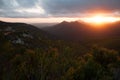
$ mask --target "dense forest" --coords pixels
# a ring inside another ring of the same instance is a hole
[[[26,24],[19,24],[20,27],[17,27],[18,26],[17,22],[16,24],[12,23],[1,23],[0,28],[0,80],[120,80],[120,54],[119,47],[112,48],[102,45],[103,43],[101,45],[95,44],[93,42],[87,41],[84,43],[75,42],[71,41],[60,40],[55,38],[51,38],[51,35],[49,35],[43,31],[37,31],[31,32],[27,27],[25,28]],[[37,29],[30,25],[26,25],[29,27],[29,26],[33,27],[31,30],[39,30]],[[8,25],[15,29],[11,31],[8,27]],[[2,29],[3,26],[7,26],[8,29]],[[24,25],[25,30],[22,27]],[[98,39],[99,44],[102,40],[99,41]],[[17,28],[12,27],[16,26]],[[114,45],[115,44],[111,45],[114,46]],[[15,30],[18,29],[17,31]]]

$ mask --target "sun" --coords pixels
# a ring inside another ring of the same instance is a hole
[[[90,17],[84,18],[82,18],[83,21],[89,23],[96,25],[102,25],[103,24],[116,22],[120,20],[120,18],[108,16],[100,15],[95,15]]]
[[[94,16],[90,18],[89,18],[91,22],[95,23],[96,24],[101,24],[105,22],[105,17],[101,16],[97,15],[99,16]]]

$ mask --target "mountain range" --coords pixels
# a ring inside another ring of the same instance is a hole
[[[0,33],[1,31],[4,35],[11,43],[16,44],[24,45],[25,46],[35,48],[33,47],[38,47],[49,46],[44,44],[46,44],[51,40],[53,42],[57,40],[70,41],[75,42],[79,42],[81,44],[85,45],[92,44],[96,44],[115,49],[120,47],[119,40],[120,42],[120,22],[113,23],[104,25],[103,26],[98,28],[97,25],[93,27],[93,26],[83,22],[76,21],[72,22],[68,22],[64,21],[58,24],[48,27],[41,28],[37,28],[37,26],[29,25],[31,24],[19,23],[12,23],[0,21]]]
[[[90,25],[86,23],[77,21],[73,22],[68,22],[64,21],[60,23],[51,27],[48,27],[42,28],[43,30],[48,32],[53,35],[61,37],[62,39],[75,41],[79,41],[89,39],[99,39],[99,38],[101,39],[108,38],[106,39],[110,38],[114,37],[112,38],[119,37],[120,35],[120,22],[112,23],[99,26],[97,25]]]

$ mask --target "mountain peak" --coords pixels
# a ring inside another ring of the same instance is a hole
[[[70,22],[64,21],[59,24],[68,24]]]

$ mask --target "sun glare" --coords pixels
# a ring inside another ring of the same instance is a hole
[[[120,18],[115,17],[111,17],[99,15],[97,15],[90,17],[86,18],[82,18],[83,21],[89,23],[94,24],[97,25],[95,24],[99,25],[103,24],[116,22],[120,20]]]

